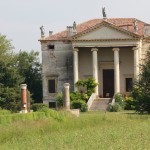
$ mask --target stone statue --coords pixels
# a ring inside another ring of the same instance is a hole
[[[76,30],[76,22],[74,20],[73,26],[73,30]]]
[[[134,31],[137,32],[138,30],[137,20],[135,18],[134,23]]]
[[[104,20],[106,18],[107,18],[106,12],[105,11],[105,7],[102,7],[102,12]]]
[[[41,37],[44,37],[45,33],[45,31],[43,25],[40,27],[41,33]]]

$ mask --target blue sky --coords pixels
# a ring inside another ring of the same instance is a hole
[[[40,37],[40,31],[39,27],[42,25],[44,26],[47,36],[50,29],[55,33],[60,31],[66,29],[66,26],[69,26],[73,24],[73,21],[76,21],[77,24],[95,18],[102,18],[102,7],[106,6],[105,7],[108,18],[129,18],[131,17],[139,19],[148,23],[150,23],[150,0],[0,0],[0,33],[6,35],[8,39],[12,39],[12,43],[15,47],[15,51],[18,52],[20,49],[28,51],[33,50],[40,51],[40,43],[37,41]]]

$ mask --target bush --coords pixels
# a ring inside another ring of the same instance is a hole
[[[75,100],[71,102],[71,108],[76,109],[80,109],[81,112],[86,112],[87,110],[87,104],[82,100]]]
[[[119,103],[114,102],[116,103],[112,104],[109,104],[108,109],[107,110],[111,112],[118,112],[122,110],[122,108]]]
[[[32,103],[31,109],[34,111],[38,111],[44,109],[48,109],[48,108],[47,104],[39,103],[34,103],[33,105]]]
[[[128,110],[135,110],[136,101],[132,98],[134,97],[125,97],[124,101],[125,99],[125,109]]]
[[[78,83],[74,84],[78,87],[82,87],[80,86],[85,87],[86,87],[86,90],[88,91],[84,92],[85,93],[89,96],[91,96],[91,94],[95,92],[95,89],[98,84],[99,83],[96,83],[94,78],[89,78],[85,80],[80,80],[76,82]]]
[[[118,106],[118,103],[122,108],[123,110],[125,106],[125,104],[124,99],[120,93],[115,94],[115,98],[114,96],[115,100],[115,104],[116,102]]]

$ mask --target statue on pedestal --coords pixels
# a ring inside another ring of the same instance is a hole
[[[41,33],[41,37],[44,37],[45,35],[45,31],[43,25],[40,27]]]

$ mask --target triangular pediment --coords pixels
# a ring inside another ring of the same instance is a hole
[[[71,39],[76,40],[108,40],[113,39],[111,40],[120,39],[129,39],[138,38],[138,35],[135,34],[126,30],[111,24],[107,23],[102,23],[98,25],[97,26],[87,30],[82,33],[78,34],[72,37],[74,38]]]

